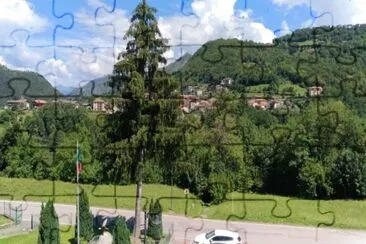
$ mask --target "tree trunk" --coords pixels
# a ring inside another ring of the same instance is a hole
[[[137,176],[136,195],[135,213],[135,217],[134,234],[133,232],[134,238],[134,244],[139,243],[140,243],[139,237],[141,232],[140,228],[141,224],[140,225],[141,206],[142,186],[142,172],[144,157],[144,155],[143,148],[140,153],[140,160],[139,165],[137,171]]]
[[[137,240],[138,241],[140,234],[141,230],[140,229],[141,224],[140,223],[141,205],[142,186],[142,181],[141,176],[136,186],[136,197],[135,212],[135,216],[134,235],[134,242],[135,244]]]

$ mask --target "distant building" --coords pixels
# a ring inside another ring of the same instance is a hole
[[[322,94],[323,90],[323,88],[318,86],[313,86],[315,87],[311,87],[310,86],[309,91],[310,96],[318,96]]]
[[[217,85],[216,84],[215,89],[216,92],[221,91],[228,91],[228,88],[222,85]]]
[[[92,109],[91,105],[88,103],[82,103],[82,107],[83,107],[90,110]]]
[[[188,86],[186,89],[187,92],[189,93],[193,93],[194,91],[194,87],[192,86]]]
[[[106,111],[105,105],[105,101],[99,98],[96,98],[93,102],[93,111],[102,112]]]
[[[203,91],[201,90],[197,90],[196,93],[197,96],[202,96],[203,95]]]
[[[248,105],[257,109],[265,110],[269,108],[270,104],[268,100],[261,98],[253,98],[249,100],[248,101]]]
[[[8,100],[7,103],[7,107],[11,109],[15,109],[24,110],[30,109],[30,105],[27,101],[27,100],[22,97],[23,98],[21,98],[17,100]]]
[[[213,109],[214,108],[216,104],[216,100],[213,98],[212,98],[208,100],[204,100],[200,99],[196,96],[192,95],[183,95],[183,102],[180,107],[181,109],[184,113],[188,113],[196,111],[205,111],[209,109]]]
[[[225,86],[231,86],[233,84],[233,80],[230,78],[226,78],[222,80],[221,79],[220,85]]]
[[[277,99],[279,100],[275,100],[271,101],[271,108],[276,109],[282,108],[286,107],[285,100],[281,99]]]
[[[44,106],[46,103],[47,105],[47,101],[43,100],[36,99],[38,100],[34,100],[33,103],[34,108],[40,108]]]

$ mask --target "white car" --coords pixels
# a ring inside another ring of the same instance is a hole
[[[226,230],[212,230],[212,231],[205,233],[203,233],[197,236],[196,237],[193,243],[196,244],[242,244],[242,242],[241,238],[238,233]]]

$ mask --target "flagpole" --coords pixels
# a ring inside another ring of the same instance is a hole
[[[80,221],[79,204],[79,161],[78,163],[79,157],[79,147],[78,140],[77,140],[76,157],[76,179],[77,185],[76,183],[77,191],[77,211],[76,209],[77,215],[77,244],[80,244]]]

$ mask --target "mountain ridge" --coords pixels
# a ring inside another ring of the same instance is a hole
[[[4,106],[7,100],[19,99],[19,98],[23,97],[31,100],[39,98],[50,98],[55,96],[55,89],[57,96],[61,94],[57,89],[52,86],[50,82],[44,77],[38,73],[31,71],[25,71],[13,70],[3,65],[0,65],[0,105]]]

